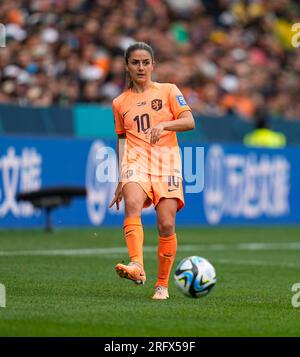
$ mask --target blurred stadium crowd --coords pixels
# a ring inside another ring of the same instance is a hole
[[[288,0],[88,0],[1,0],[0,5],[0,22],[6,27],[6,47],[0,49],[0,103],[16,103],[20,105],[46,106],[53,105],[72,105],[79,102],[109,104],[123,90],[125,83],[123,52],[133,41],[145,41],[154,48],[157,60],[154,80],[175,83],[180,87],[195,113],[217,116],[235,112],[246,120],[251,120],[259,112],[288,120],[300,120],[300,61],[299,50],[291,46],[291,25],[300,21],[300,6],[298,1]]]

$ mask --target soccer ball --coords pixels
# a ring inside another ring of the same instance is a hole
[[[210,262],[203,257],[195,256],[191,256],[182,260],[178,265],[175,271],[174,277],[176,286],[178,287],[181,292],[188,296],[196,298],[201,297],[209,293],[216,283],[216,273],[214,268]]]

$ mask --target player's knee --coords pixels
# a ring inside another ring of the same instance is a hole
[[[158,223],[158,227],[159,235],[163,237],[167,237],[173,235],[175,232],[175,226],[172,220],[165,220],[167,221],[160,222]]]
[[[135,215],[137,216],[141,214],[142,209],[143,205],[139,200],[134,197],[130,197],[125,199],[125,207],[126,213],[132,216]]]

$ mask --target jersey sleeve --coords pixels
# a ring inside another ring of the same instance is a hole
[[[124,121],[122,117],[117,108],[116,104],[113,101],[112,105],[113,115],[114,116],[115,130],[116,134],[124,134],[125,132],[124,125]]]
[[[169,99],[170,107],[175,119],[177,119],[180,114],[185,111],[191,111],[190,107],[187,104],[181,92],[176,85],[171,85],[171,86],[169,94]]]

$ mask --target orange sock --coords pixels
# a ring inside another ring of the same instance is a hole
[[[174,260],[176,255],[177,247],[177,242],[176,233],[168,237],[159,237],[158,256],[158,278],[156,284],[158,286],[168,287],[169,278]]]
[[[140,217],[125,217],[123,228],[125,236],[129,257],[131,262],[139,262],[143,267],[143,229]]]

